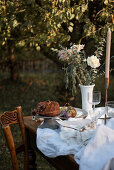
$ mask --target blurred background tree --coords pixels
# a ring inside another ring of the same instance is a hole
[[[79,1],[71,0],[56,0],[58,1],[52,0],[29,0],[25,1],[21,0],[0,0],[0,36],[1,34],[0,43],[1,59],[5,61],[8,66],[9,66],[11,74],[11,79],[15,81],[18,77],[18,71],[16,66],[16,62],[17,58],[23,56],[19,56],[19,53],[22,54],[21,52],[32,50],[40,51],[48,57],[57,63],[59,63],[57,56],[51,51],[51,47],[59,47],[59,45],[69,46],[70,42],[77,43],[82,43],[86,44],[86,48],[87,52],[92,53],[91,43],[98,42],[100,38],[106,36],[107,29],[110,27],[113,33],[114,29],[113,26],[114,22],[113,9],[113,5],[111,0],[107,1],[108,0],[77,0]],[[33,58],[33,55],[28,56]]]

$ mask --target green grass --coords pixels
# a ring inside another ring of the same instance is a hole
[[[4,111],[11,108],[11,109],[17,106],[17,105],[21,105],[23,108],[23,112],[26,114],[30,114],[31,110],[32,109],[36,106],[37,102],[46,100],[60,100],[58,99],[57,99],[58,93],[57,87],[59,87],[59,75],[58,78],[56,74],[49,75],[51,74],[23,74],[21,75],[20,76],[20,80],[16,81],[15,83],[10,81],[9,79],[2,79],[2,81],[0,81],[0,93],[2,97],[1,99],[0,97],[0,103],[2,103],[2,105],[0,107],[0,111]]]
[[[31,115],[31,110],[35,108],[38,102],[47,100],[51,100],[58,101],[62,107],[64,104],[68,102],[73,106],[77,107],[81,107],[81,100],[80,89],[78,89],[78,92],[75,98],[70,95],[68,91],[69,90],[65,90],[64,81],[63,82],[64,76],[62,73],[58,72],[59,73],[43,73],[31,74],[33,73],[20,74],[20,79],[15,82],[11,82],[9,78],[8,80],[9,75],[8,73],[0,74],[0,114],[7,110],[12,110],[16,107],[20,105],[22,106],[24,116],[27,115]],[[11,165],[11,161],[9,152],[2,132],[1,127],[0,128],[0,170],[10,170],[12,166]],[[95,90],[100,90],[102,94],[102,98],[100,106],[104,106],[105,100],[105,92],[104,77],[100,77],[102,78],[97,79],[95,85]],[[53,169],[52,166],[47,163],[43,158],[38,155],[37,158],[37,163],[39,170],[49,170]],[[113,100],[114,102],[114,77],[110,77],[110,85],[108,91],[108,100]],[[14,135],[16,136],[16,144],[17,146],[20,142],[20,136],[18,132],[18,127],[14,128],[13,126]],[[22,167],[22,162],[23,162],[21,157],[19,157],[20,167],[20,169],[24,169]]]
[[[21,105],[23,109],[23,112],[24,116],[27,115],[31,115],[31,110],[35,108],[38,102],[48,100],[53,100],[58,101],[61,105],[67,102],[67,97],[66,92],[64,89],[63,80],[62,82],[63,78],[62,74],[58,73],[38,74],[20,74],[20,78],[19,80],[15,82],[11,82],[9,78],[8,80],[9,75],[5,73],[1,75],[0,76],[0,114],[7,110],[12,110],[17,106]],[[8,170],[12,168],[11,164],[10,155],[6,144],[5,141],[3,133],[0,126],[0,170]],[[38,168],[42,170],[49,170],[53,169],[52,166],[47,163],[43,158],[38,155],[37,160]],[[17,146],[20,142],[20,136],[18,132],[18,127],[12,127],[14,132],[14,135],[16,140],[16,144]],[[21,170],[22,168],[23,170],[22,165],[23,160],[19,156],[20,168]]]

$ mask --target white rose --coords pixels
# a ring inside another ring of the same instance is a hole
[[[92,55],[92,56],[87,58],[87,64],[93,68],[96,68],[100,66],[100,64],[99,60],[96,56]]]

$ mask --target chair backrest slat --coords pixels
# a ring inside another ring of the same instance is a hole
[[[6,125],[15,124],[13,123],[18,123],[18,115],[17,110],[13,110],[15,111],[9,111],[3,112],[5,113],[1,115],[1,122],[2,126]]]
[[[24,147],[23,146],[24,158],[24,170],[28,170],[28,154],[27,141],[25,131],[24,120],[23,122],[22,108],[23,107],[19,106],[13,111],[7,111],[3,113],[0,117],[0,122],[2,126],[3,131],[7,142],[8,146],[11,156],[12,163],[13,169],[14,170],[19,170],[17,158],[17,154],[19,151],[19,148],[17,153],[16,153],[16,149],[15,146],[14,141],[11,130],[9,125],[17,123],[19,123],[20,128],[21,132],[22,140]],[[22,149],[20,150],[21,152],[22,150]]]

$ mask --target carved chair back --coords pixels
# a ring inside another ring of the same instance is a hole
[[[17,158],[17,154],[23,151],[24,153],[24,170],[28,170],[28,154],[27,141],[25,131],[24,120],[23,122],[22,107],[20,106],[18,106],[15,110],[11,111],[7,111],[3,113],[0,117],[0,122],[2,126],[3,131],[8,145],[9,150],[11,155],[11,159],[13,168],[13,170],[19,170],[19,168]],[[11,130],[10,125],[13,124],[15,124],[18,123],[20,128],[22,139],[22,143],[24,143],[17,148],[15,146],[14,140]]]

